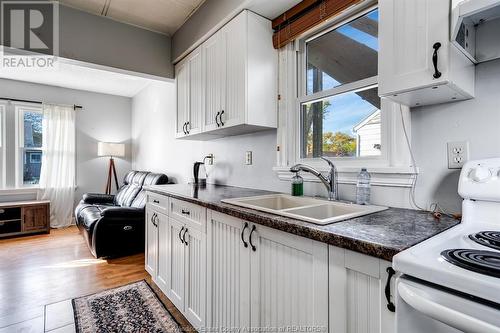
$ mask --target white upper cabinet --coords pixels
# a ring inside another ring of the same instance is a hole
[[[202,62],[196,61],[196,65],[191,61],[193,53],[189,54],[186,59],[176,65],[176,79],[179,98],[184,98],[183,92],[187,90],[187,107],[183,101],[178,101],[177,108],[178,137],[203,140],[248,133],[277,127],[277,53],[272,44],[272,30],[270,21],[245,9],[200,46]],[[201,86],[194,87],[189,81],[197,79],[200,68],[202,73]],[[189,61],[190,74],[184,75],[182,67]],[[183,129],[179,130],[179,126],[187,122],[188,133],[184,133]],[[192,119],[201,119],[200,126],[194,123]],[[186,107],[189,114],[186,118]],[[193,74],[193,67],[197,68]]]
[[[428,105],[468,99],[474,97],[474,64],[450,42],[450,26],[449,21],[451,4],[450,0],[379,0],[379,95],[396,101],[412,107],[422,105]]]
[[[176,67],[177,110],[176,133],[176,137],[183,137],[200,133],[202,127],[203,101],[203,83],[202,56],[201,47],[194,51]]]

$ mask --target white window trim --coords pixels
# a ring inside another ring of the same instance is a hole
[[[6,140],[6,130],[5,123],[6,119],[5,117],[6,107],[6,103],[0,103],[0,171],[1,175],[0,180],[0,187],[1,189],[5,188],[6,182],[6,146],[5,148]]]
[[[42,113],[42,109],[41,106],[35,106],[30,103],[21,103],[15,102],[15,119],[16,123],[15,144],[16,147],[15,152],[15,176],[16,180],[15,183],[16,189],[35,189],[40,188],[38,184],[29,185],[25,185],[23,179],[23,170],[22,159],[25,159],[22,155],[24,152],[24,112],[31,112]],[[43,153],[43,148],[33,148],[33,150],[38,150]]]
[[[328,167],[325,162],[318,159],[301,159],[300,154],[300,105],[305,101],[312,101],[321,97],[357,88],[359,86],[367,86],[378,83],[375,77],[370,78],[350,84],[346,84],[311,96],[305,94],[306,85],[305,72],[305,41],[309,40],[338,27],[377,8],[373,1],[368,1],[347,10],[335,19],[309,31],[279,51],[279,91],[280,97],[278,109],[279,118],[278,131],[277,165],[274,169],[281,180],[289,180],[292,176],[288,168],[297,163],[305,163],[321,171],[327,171]],[[409,108],[386,99],[382,97],[381,101],[382,133],[382,155],[378,157],[350,158],[342,158],[332,159],[336,165],[339,173],[339,184],[355,184],[357,174],[361,167],[367,167],[372,175],[372,185],[381,186],[411,187],[413,179],[418,170],[413,168],[403,129],[403,120],[410,140],[411,140],[411,130]],[[305,181],[319,181],[312,176],[303,174]]]

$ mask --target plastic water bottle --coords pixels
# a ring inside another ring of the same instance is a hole
[[[356,193],[356,203],[362,205],[368,205],[370,202],[370,192],[371,188],[370,183],[371,177],[366,168],[362,168],[357,178]]]

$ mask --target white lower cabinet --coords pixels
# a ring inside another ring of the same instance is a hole
[[[170,217],[169,222],[168,254],[167,255],[169,280],[167,286],[167,296],[172,302],[184,315],[195,328],[202,328],[206,326],[206,258],[207,254],[206,245],[206,234],[195,227],[190,223],[182,223]]]
[[[224,331],[234,328],[252,328],[269,331],[279,331],[291,326],[320,328],[326,331],[328,326],[328,250],[326,244],[321,243],[255,224],[212,211],[209,215],[209,227],[208,231],[209,245],[208,283],[209,315],[209,327],[216,331]]]
[[[177,308],[195,328],[202,328],[206,326],[206,294],[206,260],[207,256],[206,239],[206,233],[198,221],[192,221],[188,219],[182,222],[173,217],[166,202],[165,207],[157,207],[149,204],[146,209],[146,245],[145,264],[146,270],[152,277],[155,283]],[[170,211],[168,216],[165,211]]]
[[[383,260],[336,247],[329,246],[329,287],[330,333],[395,333],[395,314],[387,309],[388,302],[385,295],[386,282],[389,276],[387,269],[392,263]],[[391,280],[390,291],[394,293],[394,278]],[[389,297],[392,302],[396,299],[394,294]]]
[[[158,231],[156,225],[155,216],[155,211],[154,211],[148,207],[146,210],[145,233],[145,268],[148,273],[154,278],[156,277],[157,264],[158,260]]]
[[[182,312],[184,311],[185,269],[185,246],[182,238],[184,230],[184,224],[177,221],[177,220],[170,218],[169,221],[169,232],[167,256],[168,274],[169,277],[167,287],[167,296],[177,308]]]
[[[271,332],[293,330],[338,333],[395,333],[395,315],[388,309],[387,290],[391,303],[396,298],[393,277],[387,289],[388,271],[392,263],[383,260],[256,224],[214,211],[206,211],[200,207],[184,207],[184,211],[190,211],[189,218],[178,219],[169,211],[148,204],[146,212],[146,269],[160,288],[195,328],[201,331],[223,331],[247,329]],[[202,223],[196,216],[206,217],[206,224]],[[202,209],[198,214],[190,213]]]

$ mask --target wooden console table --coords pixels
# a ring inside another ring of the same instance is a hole
[[[50,201],[22,201],[18,202],[10,202],[0,203],[0,238],[45,232],[46,233],[50,233]]]

